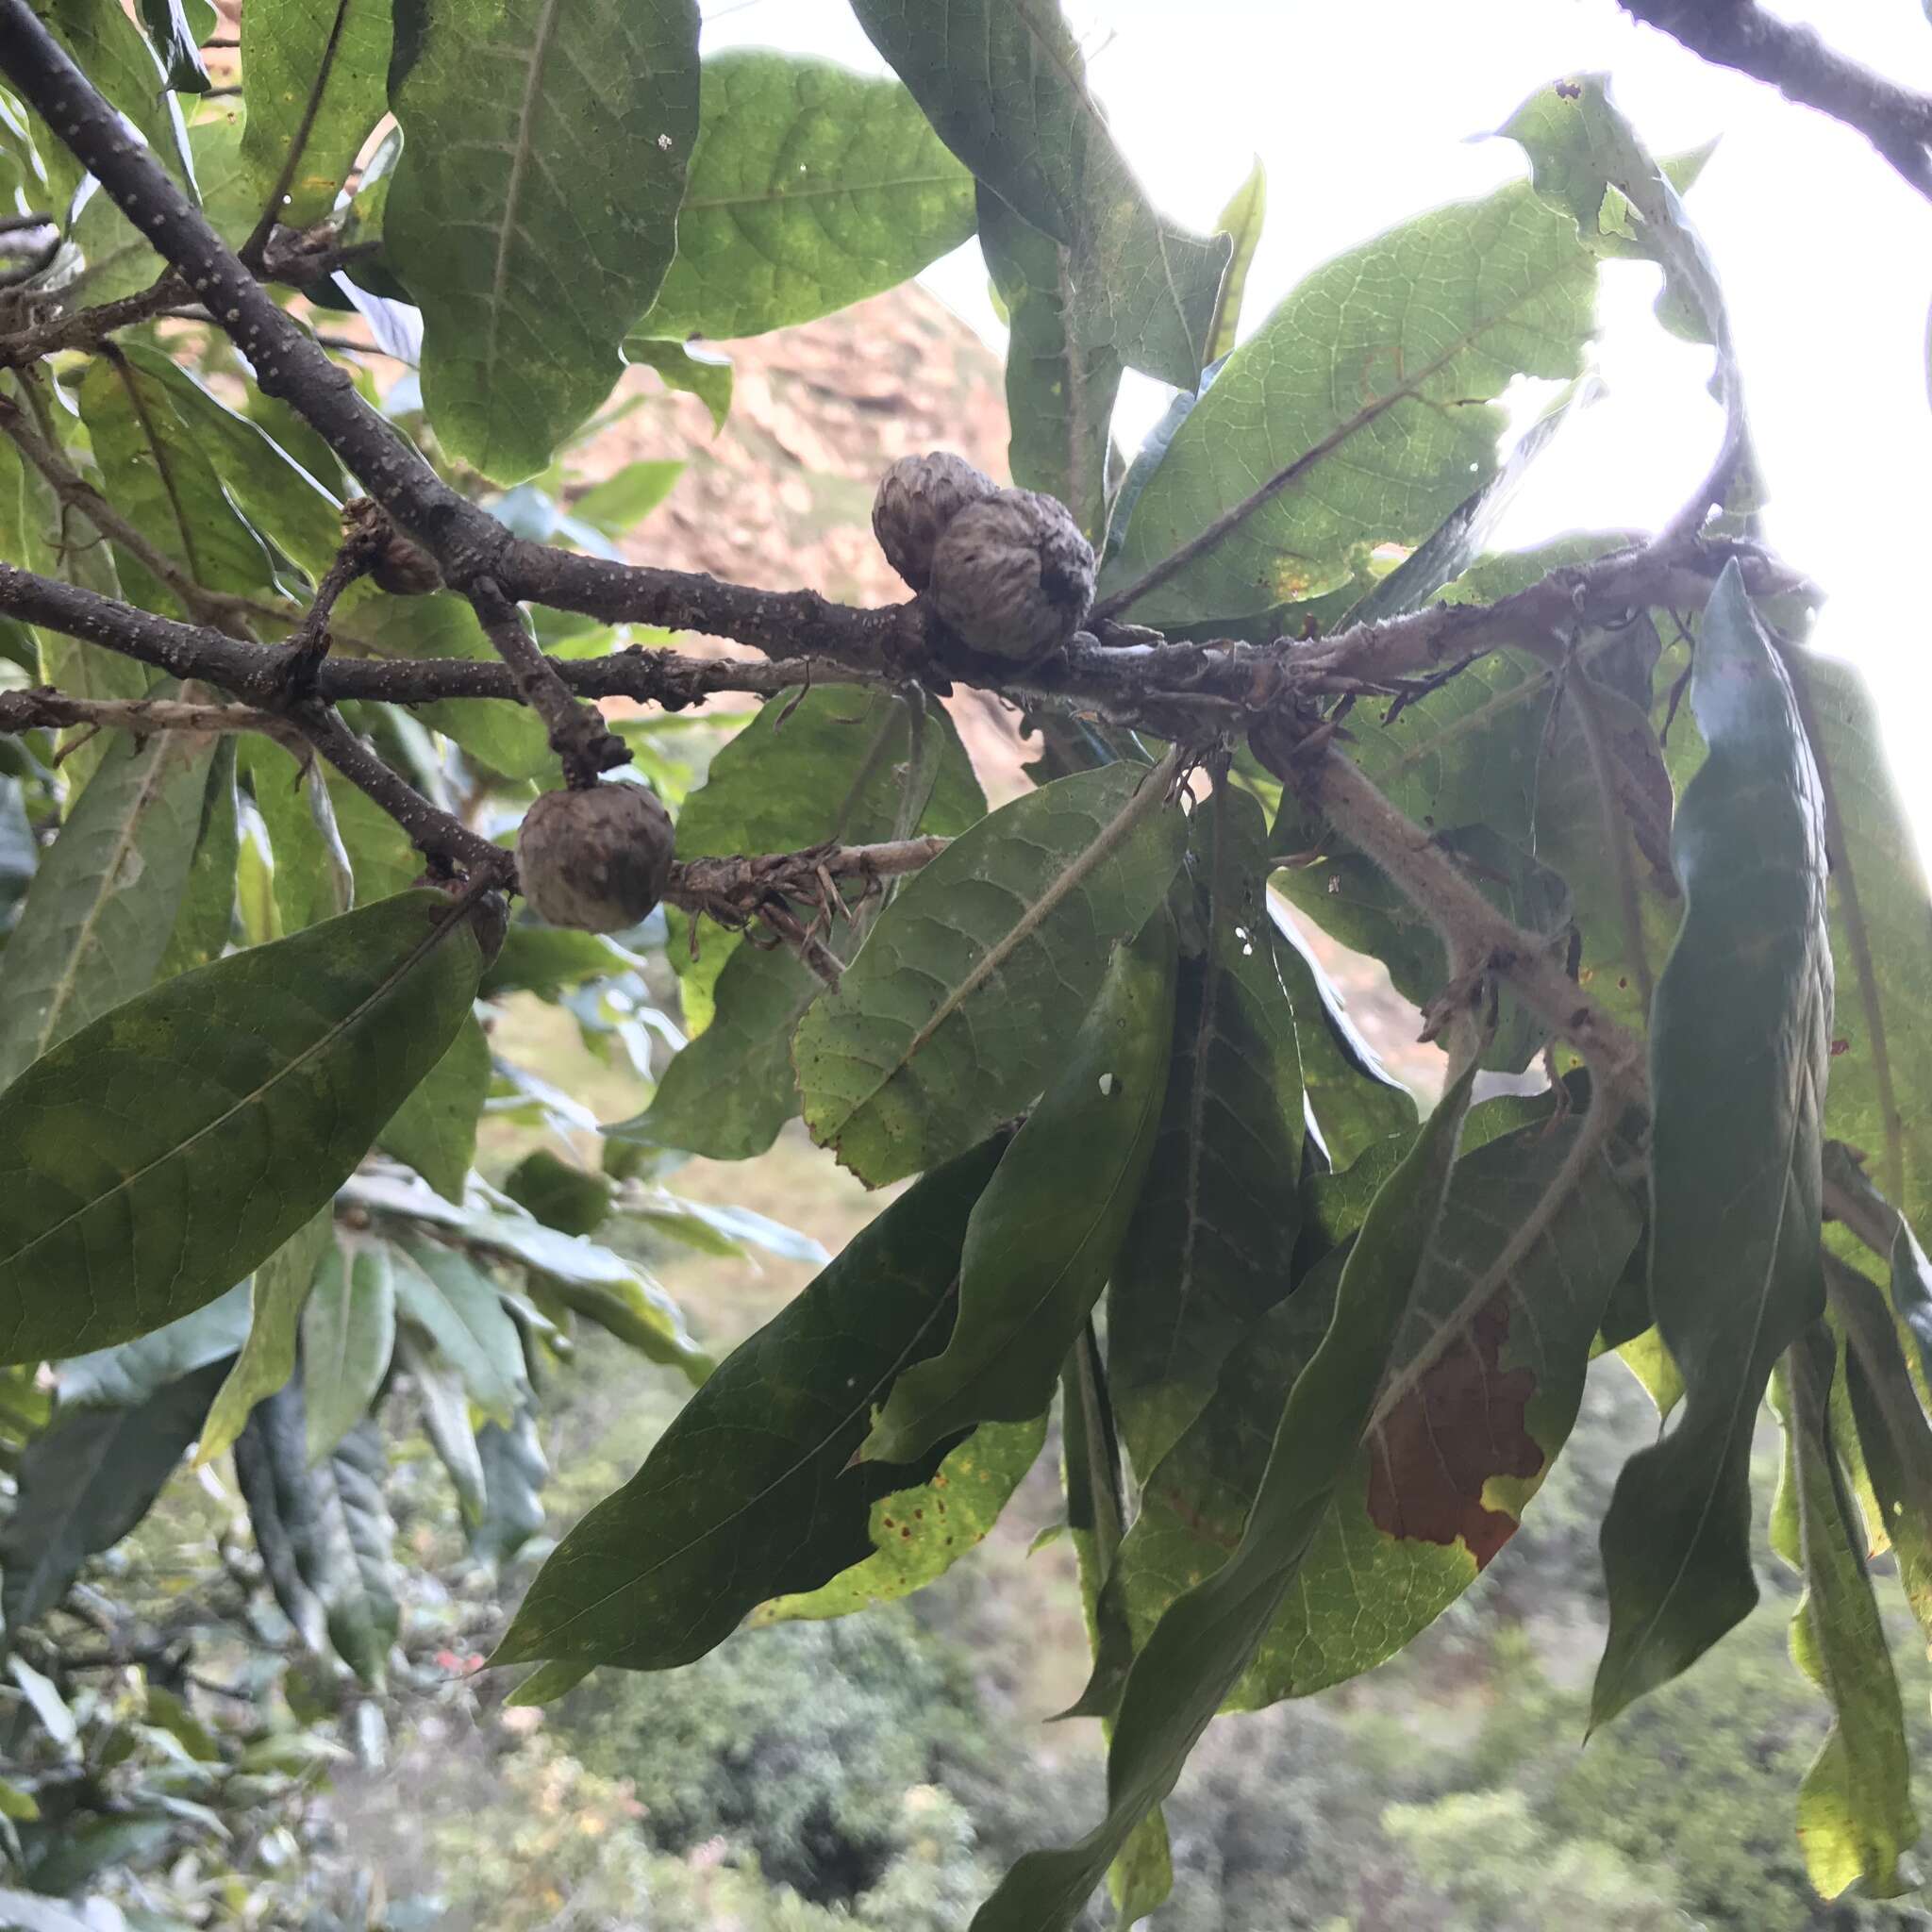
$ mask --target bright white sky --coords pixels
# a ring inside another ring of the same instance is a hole
[[[1607,0],[1068,0],[1118,140],[1162,208],[1205,231],[1259,154],[1269,174],[1269,218],[1244,300],[1250,328],[1306,274],[1350,245],[1441,202],[1479,195],[1525,171],[1515,143],[1479,138],[1542,83],[1581,69],[1609,72],[1617,100],[1655,153],[1674,154],[1723,137],[1689,204],[1729,294],[1769,500],[1769,538],[1831,593],[1815,641],[1859,663],[1875,687],[1892,733],[1893,761],[1926,847],[1932,845],[1932,635],[1917,569],[1895,575],[1932,536],[1932,413],[1927,395],[1927,309],[1932,298],[1932,212],[1858,136],[1633,24]],[[1574,527],[1656,526],[1679,504],[1715,452],[1720,418],[1705,391],[1710,354],[1666,337],[1649,313],[1657,272],[1643,264],[1607,264],[1596,356],[1610,393],[1544,456],[1501,538],[1514,547]],[[1911,86],[1932,90],[1932,28],[1919,0],[1782,0],[1781,12],[1814,23],[1837,47]],[[844,0],[708,0],[707,45],[770,43],[881,69]],[[927,273],[932,288],[993,341],[1001,341],[972,245]],[[1130,449],[1164,404],[1158,386],[1130,376],[1116,425]]]

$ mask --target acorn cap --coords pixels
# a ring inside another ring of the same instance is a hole
[[[965,459],[943,452],[900,458],[883,475],[875,494],[873,515],[874,532],[888,561],[914,591],[924,591],[928,586],[935,545],[946,527],[961,510],[996,493],[997,485]]]
[[[642,785],[619,781],[541,794],[528,809],[518,833],[517,858],[522,891],[541,919],[553,925],[600,932],[622,931],[640,923],[660,900],[668,883],[674,856],[674,831],[671,818],[654,793]]]
[[[1003,490],[955,516],[934,550],[928,598],[935,610],[965,642],[985,655],[1020,661],[1032,661],[1072,638],[1091,607],[1096,577],[1093,550],[1066,508],[1054,497],[1027,491]]]

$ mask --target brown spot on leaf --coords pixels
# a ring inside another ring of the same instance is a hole
[[[1533,1477],[1544,1467],[1544,1453],[1524,1427],[1524,1408],[1536,1387],[1535,1374],[1526,1367],[1501,1368],[1500,1356],[1510,1324],[1506,1288],[1478,1313],[1469,1332],[1430,1367],[1383,1423],[1374,1441],[1367,1504],[1371,1520],[1391,1537],[1449,1545],[1461,1539],[1480,1568],[1485,1567],[1518,1526],[1515,1518],[1483,1504],[1484,1483],[1495,1476]]]

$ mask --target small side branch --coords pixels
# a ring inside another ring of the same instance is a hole
[[[1707,62],[1738,71],[1774,88],[1792,102],[1817,109],[1862,134],[1913,189],[1932,200],[1932,97],[1905,88],[1832,48],[1812,28],[1768,14],[1752,0],[1621,0],[1632,17],[1665,33]]]
[[[607,727],[599,711],[575,698],[553,663],[541,650],[519,608],[506,597],[492,578],[480,577],[468,586],[468,593],[482,628],[508,667],[522,700],[542,719],[570,787],[582,790],[595,783],[601,772],[630,761],[630,750]]]
[[[46,687],[26,691],[0,691],[0,736],[38,729],[94,728],[123,730],[138,736],[177,730],[215,734],[248,731],[269,736],[298,757],[307,758],[309,746],[300,730],[285,717],[248,706],[202,704],[160,699],[96,700],[74,698]]]

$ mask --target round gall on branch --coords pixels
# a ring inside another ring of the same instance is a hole
[[[549,924],[600,932],[621,931],[638,924],[658,904],[670,880],[675,837],[670,816],[654,793],[640,784],[616,782],[544,793],[530,807],[518,832],[517,861],[523,891],[540,916]]]

